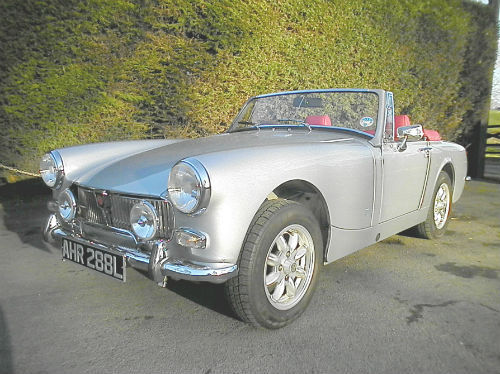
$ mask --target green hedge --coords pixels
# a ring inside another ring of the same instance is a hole
[[[0,5],[0,123],[2,130],[0,157],[3,163],[32,171],[36,170],[40,154],[52,148],[97,141],[165,136],[201,136],[224,131],[240,106],[249,96],[280,90],[337,87],[364,87],[389,89],[395,93],[397,112],[410,114],[413,121],[441,131],[446,139],[457,139],[468,131],[462,119],[476,104],[469,77],[492,68],[491,55],[472,67],[471,42],[477,40],[478,32],[486,31],[485,45],[494,51],[495,31],[487,6],[459,0],[394,1],[310,0],[219,0],[144,0],[135,2],[123,0],[56,1],[52,0],[4,0]]]

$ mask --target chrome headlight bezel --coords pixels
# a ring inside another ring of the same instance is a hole
[[[69,223],[73,221],[76,215],[77,206],[75,197],[73,193],[68,189],[66,189],[60,193],[57,199],[57,215],[64,221]]]
[[[195,159],[183,159],[173,166],[169,176],[167,189],[170,200],[175,208],[181,212],[187,214],[200,214],[207,208],[211,195],[211,186],[208,173],[202,163]],[[184,190],[182,186],[191,185],[191,191]],[[184,201],[186,197],[190,200]]]
[[[145,200],[142,200],[132,206],[129,216],[130,225],[135,235],[142,240],[150,240],[156,237],[159,231],[159,220],[158,213],[152,204]],[[142,216],[146,218],[150,223],[150,229],[144,233],[140,230],[145,227],[139,222],[138,212],[142,212]]]
[[[51,151],[43,156],[40,162],[40,167],[39,171],[42,178],[44,182],[48,187],[53,188],[59,188],[62,184],[64,176],[64,167],[61,155],[56,151]]]

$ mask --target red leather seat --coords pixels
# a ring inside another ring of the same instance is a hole
[[[410,124],[410,119],[408,115],[398,115],[394,117],[395,121],[394,126],[394,140],[396,141],[398,140],[397,133],[397,128],[401,127],[402,126],[409,126]],[[427,129],[423,129],[424,137],[425,140],[430,141],[440,141],[442,140],[438,131],[434,130]]]
[[[330,117],[328,115],[325,115],[321,116],[307,116],[305,122],[310,125],[321,126],[332,126]]]
[[[396,115],[394,118],[394,140],[397,141],[398,141],[397,133],[397,129],[400,127],[406,126],[410,126],[410,117],[407,115]]]
[[[434,130],[426,129],[423,130],[424,134],[424,138],[429,141],[440,141],[442,140],[438,131]]]

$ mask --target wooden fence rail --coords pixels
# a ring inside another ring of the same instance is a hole
[[[487,130],[496,129],[500,129],[500,125],[489,125],[487,128],[486,140],[485,151],[485,158],[494,157],[499,157],[500,155],[500,142],[490,141],[488,140],[492,139],[496,139],[500,140],[500,131],[495,133],[491,133]]]
[[[500,131],[496,129],[500,129],[499,123],[494,125],[489,125],[487,129],[485,145],[484,164],[484,172],[483,177],[495,180],[500,181]]]

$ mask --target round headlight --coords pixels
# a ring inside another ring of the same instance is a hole
[[[132,208],[130,212],[130,223],[135,234],[140,238],[146,240],[152,239],[156,235],[158,228],[158,224],[159,220],[155,208],[148,201],[143,201],[135,204]]]
[[[198,161],[193,159],[179,161],[172,169],[168,181],[168,194],[173,205],[180,211],[184,213],[193,213],[207,207],[210,196],[210,183],[208,174],[202,164]]]
[[[40,162],[40,173],[43,180],[47,186],[51,187],[58,187],[63,178],[64,170],[62,160],[60,156],[57,152],[53,151],[43,156]]]
[[[59,215],[64,221],[69,222],[73,220],[75,216],[76,212],[76,201],[74,196],[72,192],[68,189],[66,189],[60,194],[57,200],[58,210]]]

